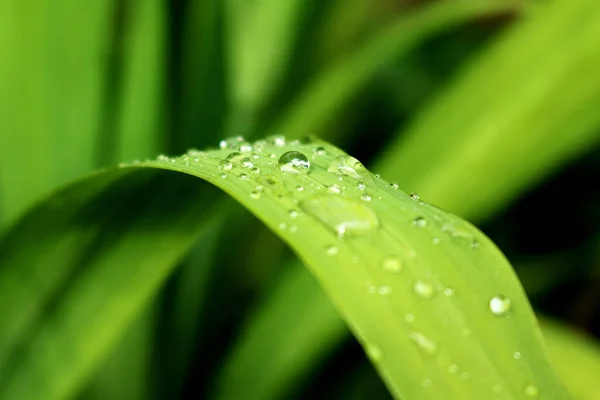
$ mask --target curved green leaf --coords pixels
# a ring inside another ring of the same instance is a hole
[[[548,363],[535,317],[508,262],[491,242],[473,226],[441,210],[406,195],[382,179],[371,175],[358,161],[326,143],[286,143],[282,137],[253,144],[231,142],[226,148],[204,152],[192,152],[176,159],[168,157],[101,174],[59,193],[31,213],[0,242],[0,324],[9,328],[0,337],[0,398],[63,398],[72,392],[162,281],[176,257],[188,246],[210,211],[188,179],[176,178],[155,168],[192,174],[216,185],[243,204],[293,248],[311,270],[365,348],[393,395],[405,398],[482,398],[499,391],[507,398],[535,390],[568,397]],[[38,233],[38,252],[27,252],[33,232]],[[51,298],[52,309],[39,308]],[[512,357],[516,351],[523,353],[518,361]]]

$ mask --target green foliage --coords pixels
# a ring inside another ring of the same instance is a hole
[[[599,222],[593,183],[598,180],[600,29],[600,4],[593,0],[553,0],[542,3],[503,0],[377,1],[177,0],[93,1],[0,1],[0,364],[0,399],[132,399],[193,397],[229,399],[338,398],[570,398],[595,399],[600,393],[595,373],[600,362],[595,319]],[[530,303],[539,315],[548,313],[586,329],[592,338],[576,334],[564,324],[541,316],[543,339]],[[289,138],[249,143],[232,137],[215,150],[200,151],[188,148],[214,148],[221,138],[242,134],[252,139],[282,134]],[[515,265],[515,272],[494,244],[473,226],[438,207],[479,223]],[[384,178],[375,177],[345,153],[320,139],[331,140],[361,159]],[[573,192],[573,174],[587,182]],[[557,200],[553,187],[568,195],[569,201]],[[350,331],[367,353],[357,352]],[[426,202],[404,194],[416,190]],[[188,151],[182,157],[154,156]],[[225,197],[203,179],[227,192]],[[534,217],[544,206],[543,221]],[[118,169],[115,164],[140,160]]]

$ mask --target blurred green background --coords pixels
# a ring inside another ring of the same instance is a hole
[[[600,8],[597,0],[558,1],[452,0],[88,0],[0,0],[0,228],[5,229],[35,203],[67,182],[104,167],[217,145],[221,138],[240,135],[250,140],[277,133],[299,138],[310,134],[329,140],[399,184],[400,188],[475,222],[496,242],[513,264],[537,311],[561,319],[594,337],[600,335]],[[147,398],[206,397],[236,339],[275,291],[291,255],[270,232],[229,202],[212,235],[196,246],[105,362],[81,389],[80,398]],[[273,398],[389,398],[357,343],[335,337],[330,347],[283,392],[273,392]]]

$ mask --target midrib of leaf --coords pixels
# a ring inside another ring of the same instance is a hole
[[[358,169],[371,201],[358,199],[365,193],[356,187],[358,180],[326,171],[333,160],[345,153],[324,143],[290,144],[279,146],[262,142],[254,145],[257,157],[250,158],[260,174],[236,164],[229,172],[218,168],[219,163],[235,149],[224,149],[190,153],[179,158],[143,163],[120,171],[119,175],[130,184],[151,173],[139,168],[161,168],[198,176],[218,186],[249,209],[296,251],[317,278],[369,353],[393,394],[407,398],[459,398],[488,395],[492,384],[501,384],[507,393],[520,394],[524,384],[536,384],[542,391],[565,393],[546,360],[535,319],[510,266],[489,240],[465,222],[391,188],[387,182]],[[124,310],[112,307],[99,314],[85,306],[98,307],[99,300],[89,286],[92,276],[76,281],[74,287],[59,298],[58,308],[71,309],[71,304],[78,304],[80,311],[64,313],[50,331],[42,319],[39,332],[20,344],[19,358],[9,357],[15,365],[0,383],[0,393],[32,399],[32,394],[47,393],[46,398],[62,397],[100,357],[101,352],[135,314],[163,275],[153,275],[154,283],[139,290],[135,302]],[[281,172],[275,160],[289,150],[306,153],[312,162],[309,175],[294,175]],[[123,246],[98,259],[96,284],[114,274],[112,258],[124,256],[134,250],[124,242]],[[494,316],[489,309],[489,298],[501,293],[513,301],[512,313],[505,317]],[[65,334],[72,335],[80,350],[76,362],[58,352]],[[332,216],[348,223],[361,221],[363,226],[341,238],[332,228]],[[33,374],[40,346],[53,357],[55,368]],[[456,363],[472,376],[471,381],[450,377],[437,363]],[[392,255],[399,257],[403,271],[396,276],[381,269],[382,260]],[[432,297],[417,295],[413,287],[419,280],[432,285]],[[512,348],[525,348],[530,351],[517,364],[510,356]],[[2,257],[2,271],[8,273],[16,268],[13,259]],[[419,334],[435,343],[434,347],[414,343]],[[23,307],[21,303],[1,301],[0,309]],[[332,257],[324,253],[327,245],[336,245],[340,251]],[[421,228],[413,225],[415,217],[424,217],[429,223]],[[416,317],[408,329],[403,317],[410,312]],[[342,193],[336,195],[325,186],[343,185]],[[37,264],[31,260],[18,266],[23,272]],[[263,186],[259,200],[250,196],[259,184]],[[444,296],[439,290],[451,286],[456,295]],[[27,240],[27,226],[18,226],[22,240]],[[314,154],[315,146],[324,146],[327,155]],[[198,225],[186,214],[186,229]],[[420,383],[431,378],[432,386],[424,390]],[[94,186],[94,179],[102,181],[102,175],[80,184]],[[25,244],[17,240],[10,249],[16,251]],[[467,244],[476,239],[480,246],[473,250]],[[171,213],[173,205],[165,202],[164,213]],[[137,240],[156,242],[157,238],[143,236]],[[290,216],[291,208],[301,214],[296,219]],[[449,231],[443,231],[440,224],[450,224]],[[126,264],[118,274],[129,274]],[[119,290],[125,290],[127,284],[119,281]],[[6,240],[15,240],[15,233],[9,233]],[[432,237],[440,237],[441,243],[433,244]],[[93,329],[78,329],[91,322]],[[159,207],[160,199],[154,198],[152,204]],[[75,340],[85,334],[86,343]],[[303,185],[304,191],[295,190],[296,185]],[[60,370],[60,380],[56,381],[56,369]],[[177,249],[190,246],[188,240]],[[7,252],[5,240],[0,248]],[[0,363],[4,371],[11,366]],[[71,193],[79,192],[76,185]]]

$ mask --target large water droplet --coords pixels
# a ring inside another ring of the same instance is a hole
[[[491,298],[489,303],[489,307],[493,314],[497,316],[505,316],[511,313],[512,307],[512,303],[510,299],[503,295],[498,295]]]
[[[374,233],[379,228],[379,220],[374,212],[366,205],[338,196],[316,196],[301,203],[301,207],[309,214],[334,231],[340,237],[350,237],[361,236]]]
[[[432,298],[434,296],[435,292],[434,286],[429,283],[422,281],[416,281],[414,284],[413,288],[416,294],[423,298],[428,299]]]
[[[335,159],[331,162],[328,168],[328,172],[338,175],[348,176],[357,179],[367,179],[370,181],[372,181],[370,174],[360,161],[353,157],[346,155],[341,155]]]
[[[402,261],[398,258],[395,256],[392,256],[385,258],[382,263],[382,269],[387,272],[393,274],[397,274],[401,272],[402,270]]]
[[[422,334],[414,331],[409,334],[409,338],[418,345],[421,350],[427,354],[433,354],[437,349],[437,344]]]
[[[307,157],[303,153],[295,151],[288,151],[280,157],[278,162],[279,168],[282,172],[290,174],[307,174],[310,168],[310,163]]]

